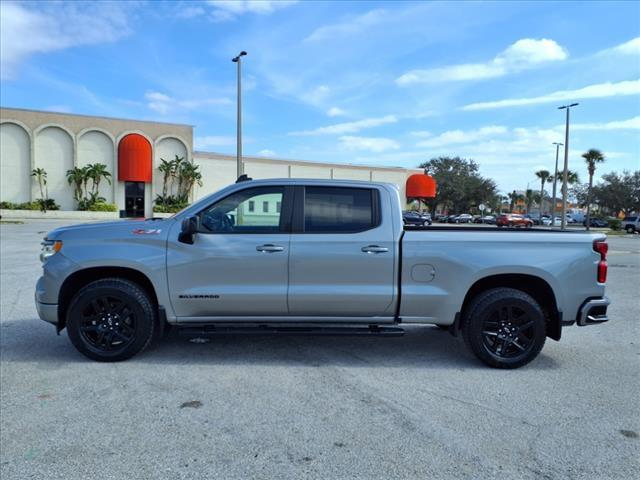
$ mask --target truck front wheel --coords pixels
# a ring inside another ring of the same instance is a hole
[[[546,338],[544,313],[534,298],[522,291],[510,288],[495,288],[481,293],[474,298],[465,310],[462,326],[464,342],[475,356],[488,365],[497,368],[517,368],[527,364],[535,358],[543,348]]]
[[[122,278],[108,278],[95,281],[82,288],[73,298],[67,311],[67,319],[66,324],[70,340],[79,352],[96,361],[112,362],[125,360],[145,349],[152,340],[156,321],[156,310],[147,293],[135,283]]]

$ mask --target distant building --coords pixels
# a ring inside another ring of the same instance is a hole
[[[112,175],[112,185],[102,181],[99,194],[110,203],[115,203],[125,216],[133,216],[136,202],[140,205],[146,216],[152,216],[153,199],[162,192],[162,176],[158,169],[160,159],[171,160],[178,156],[198,164],[203,177],[203,186],[194,188],[194,201],[236,181],[236,158],[232,155],[193,151],[193,126],[187,125],[48,112],[10,108],[0,108],[0,200],[18,203],[32,201],[39,197],[38,185],[30,175],[32,168],[43,168],[47,171],[49,195],[65,210],[75,210],[73,188],[67,183],[66,172],[74,167],[95,163],[105,164]],[[396,183],[404,199],[407,177],[423,170],[394,167],[385,167],[251,157],[244,157],[245,172],[252,178],[317,178],[352,179]]]

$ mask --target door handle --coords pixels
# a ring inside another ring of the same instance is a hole
[[[360,248],[362,249],[360,250],[365,253],[373,254],[384,253],[389,251],[390,250],[386,247],[382,247],[375,245],[371,245]]]
[[[271,253],[276,252],[280,252],[284,250],[284,247],[282,246],[271,244],[266,244],[264,245],[260,245],[256,247],[256,250],[260,252],[267,252]]]

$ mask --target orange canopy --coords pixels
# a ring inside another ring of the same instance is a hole
[[[118,181],[142,182],[149,183],[152,181],[152,149],[148,140],[140,134],[129,134],[122,138],[118,146]]]
[[[434,198],[436,195],[436,183],[432,176],[424,174],[413,174],[407,179],[406,186],[406,195],[408,199],[415,199]]]

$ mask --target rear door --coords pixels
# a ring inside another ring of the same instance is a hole
[[[290,314],[297,316],[356,317],[386,316],[393,317],[395,285],[395,256],[390,201],[376,188],[362,188],[335,186],[309,185],[304,187],[297,187],[290,252],[288,301]]]
[[[214,203],[199,213],[201,227],[192,244],[185,244],[178,240],[179,224],[170,233],[167,257],[167,269],[171,301],[177,316],[186,321],[204,320],[204,317],[229,316],[278,316],[287,314],[288,263],[291,214],[292,188],[279,186],[262,186],[247,188],[236,192]]]

